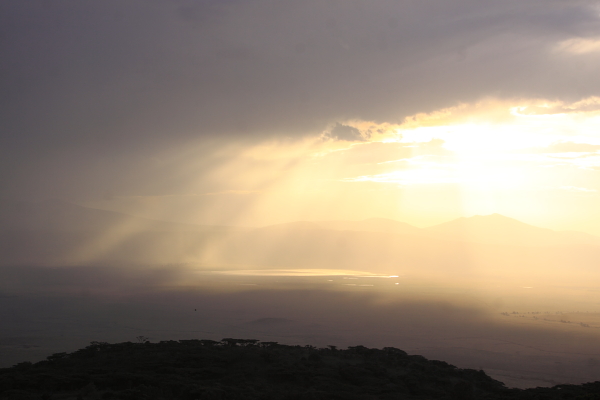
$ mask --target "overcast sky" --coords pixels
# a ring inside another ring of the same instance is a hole
[[[222,1],[24,1],[0,1],[0,197],[23,200],[41,200],[53,198],[158,217],[204,223],[270,223],[296,219],[389,217],[399,219],[420,214],[412,223],[426,223],[475,212],[500,212],[539,223],[530,203],[553,197],[546,214],[585,207],[588,216],[598,202],[600,136],[597,132],[600,86],[600,1],[519,0]],[[516,203],[496,201],[499,191],[515,198],[504,186],[481,195],[481,177],[464,180],[443,175],[456,167],[457,154],[482,154],[482,147],[465,147],[465,143],[484,140],[494,149],[510,134],[515,147],[506,146],[512,156],[480,168],[463,156],[461,167],[487,171],[488,176],[536,176],[519,188]],[[567,153],[585,163],[562,160],[559,166],[539,159],[547,154]],[[431,204],[425,209],[414,205],[448,195],[446,206]],[[566,221],[584,217],[568,213],[548,225],[567,227]],[[403,161],[412,163],[401,177],[389,165]],[[556,116],[550,120],[514,120],[540,114]],[[418,194],[410,201],[405,190],[420,183]],[[285,211],[271,213],[272,204],[285,205]],[[534,130],[539,140],[522,140]],[[550,175],[534,172],[556,167]],[[311,194],[298,203],[298,193]],[[349,206],[347,198],[359,198]]]

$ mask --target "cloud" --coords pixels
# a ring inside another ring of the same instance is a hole
[[[408,160],[415,157],[428,156],[448,156],[454,153],[445,149],[443,140],[435,138],[426,142],[373,142],[357,143],[346,149],[340,149],[329,153],[319,159],[315,160],[319,165],[325,169],[341,169],[346,177],[348,173],[362,171],[363,175],[366,171],[373,171],[373,168],[381,173],[382,169],[386,170],[390,169],[394,170],[399,167],[397,161]],[[354,166],[359,167],[354,170]]]
[[[573,38],[562,41],[556,45],[556,52],[564,52],[577,55],[600,52],[600,39],[596,38]]]
[[[351,141],[365,141],[370,135],[367,133],[363,134],[360,130],[352,126],[340,124],[339,121],[325,136],[336,140]]]
[[[528,149],[524,149],[523,152],[528,153],[538,153],[542,154],[551,153],[594,153],[600,150],[600,145],[593,144],[587,143],[580,143],[564,141],[560,141],[552,143],[548,146],[544,147],[540,147]]]
[[[513,113],[517,115],[542,115],[565,114],[583,114],[587,113],[592,114],[597,114],[600,110],[600,97],[592,96],[574,102],[556,101],[538,101],[528,105],[516,107],[513,107]]]
[[[480,123],[485,124],[500,124],[517,122],[519,118],[526,118],[532,116],[550,116],[560,114],[569,114],[575,117],[579,115],[592,117],[600,113],[600,97],[590,96],[573,101],[560,101],[541,98],[504,98],[490,97],[468,103],[461,103],[429,112],[421,112],[406,117],[401,124],[396,127],[397,131],[401,133],[405,130],[409,130],[418,128]]]
[[[581,187],[569,186],[561,186],[560,189],[565,190],[570,192],[583,193],[597,193],[598,191],[599,190]]]
[[[295,138],[318,135],[337,122],[357,120],[399,124],[408,116],[479,101],[491,95],[500,98],[548,98],[572,101],[598,93],[600,83],[596,78],[599,60],[589,59],[585,64],[552,50],[556,44],[576,38],[600,37],[596,2],[455,0],[445,2],[376,0],[367,6],[361,1],[314,0],[291,4],[271,0],[212,2],[165,1],[29,2],[11,0],[0,3],[1,88],[0,93],[0,180],[9,183],[1,186],[0,197],[96,197],[108,193],[155,191],[166,195],[181,183],[177,161],[165,160],[165,155],[197,149],[197,157],[216,169],[224,159],[219,157],[233,142],[249,146],[271,138]],[[337,139],[359,141],[361,137],[353,129],[334,128]],[[165,176],[179,176],[166,184]],[[367,132],[357,127],[364,139]]]

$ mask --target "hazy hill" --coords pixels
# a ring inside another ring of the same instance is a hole
[[[600,247],[594,236],[581,233],[559,232],[536,227],[499,215],[463,218],[434,227],[423,229],[409,228],[412,233],[396,233],[367,231],[361,221],[352,223],[336,222],[338,227],[353,227],[357,230],[342,230],[324,229],[321,223],[295,223],[275,225],[227,236],[205,261],[209,263],[221,263],[249,269],[278,269],[285,268],[354,270],[383,274],[420,276],[438,279],[444,276],[448,283],[461,279],[484,276],[509,282],[530,282],[550,284],[581,283],[598,278],[597,262],[600,257]],[[384,227],[392,225],[385,221]],[[369,224],[377,229],[378,224]]]
[[[387,233],[409,235],[426,236],[438,239],[477,243],[523,246],[561,246],[584,245],[600,245],[600,237],[581,232],[569,231],[556,231],[549,229],[536,227],[499,214],[491,214],[493,215],[464,217],[437,225],[421,229],[406,223],[382,218],[373,218],[360,221],[342,221],[294,222],[269,226],[262,229],[279,229],[279,231],[297,229],[320,229],[342,231],[353,231]]]
[[[358,231],[342,231],[319,229],[297,229],[278,226],[258,229],[248,232],[227,236],[205,261],[209,263],[235,265],[239,268],[260,269],[301,268],[352,270],[394,275],[415,275],[456,279],[481,275],[496,276],[508,279],[543,281],[549,279],[555,283],[558,276],[565,282],[572,279],[588,279],[598,273],[597,262],[600,257],[600,245],[530,246],[468,242],[458,236],[412,235]]]
[[[467,218],[463,217],[449,222],[423,229],[426,234],[438,238],[480,243],[502,244],[524,246],[558,246],[596,244],[600,244],[600,238],[586,233],[566,231],[555,231],[548,229],[536,227],[499,214],[493,214],[485,216],[475,216]]]
[[[357,221],[295,222],[251,229],[205,226],[156,221],[108,211],[92,209],[58,201],[31,203],[2,201],[0,205],[0,265],[81,265],[103,262],[121,262],[141,264],[202,263],[212,269],[225,264],[233,268],[261,269],[292,268],[347,269],[396,275],[405,273],[465,275],[493,271],[552,274],[575,270],[593,272],[600,254],[597,237],[578,232],[558,232],[532,226],[498,214],[459,219],[422,230],[405,223],[383,219]]]
[[[61,201],[50,201],[34,203],[9,201],[0,201],[0,265],[19,265],[23,264],[46,265],[69,265],[111,261],[134,263],[165,263],[197,261],[203,248],[207,243],[228,233],[242,230],[237,228],[185,224],[151,220],[120,213],[83,207]]]
[[[381,218],[371,218],[360,221],[324,221],[316,222],[317,225],[324,229],[337,230],[341,230],[373,232],[389,233],[408,234],[420,234],[420,229],[409,224],[402,222]]]
[[[222,243],[219,250],[214,253],[211,261],[215,263],[219,261],[229,264],[253,266],[253,268],[296,268],[345,269],[393,274],[420,269],[422,272],[450,270],[466,272],[473,266],[468,255],[467,246],[463,243],[432,238],[421,235],[407,235],[377,232],[329,230],[316,228],[308,230],[305,224],[301,230],[293,227],[288,229],[280,225],[228,236]]]
[[[560,385],[552,388],[520,389],[507,389],[504,384],[491,378],[482,370],[461,369],[442,361],[429,360],[388,346],[382,350],[356,346],[341,351],[332,346],[320,349],[310,346],[290,346],[269,342],[228,338],[220,341],[202,340],[163,341],[159,343],[122,343],[114,344],[94,342],[89,346],[70,354],[62,353],[55,354],[36,364],[20,363],[12,368],[0,369],[0,397],[9,399],[70,398],[95,399],[101,398],[204,399],[459,399],[593,399],[600,389],[600,382],[577,385]]]
[[[319,223],[304,221],[294,221],[296,222],[291,222],[272,225],[268,225],[268,226],[256,229],[256,231],[270,231],[283,232],[295,230],[320,230],[324,229]]]

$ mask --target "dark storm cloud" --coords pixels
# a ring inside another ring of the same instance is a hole
[[[110,181],[121,180],[121,175],[134,177],[119,184],[131,187],[134,180],[142,185],[154,168],[150,159],[166,149],[213,140],[204,153],[212,153],[215,141],[318,134],[337,121],[352,119],[399,122],[406,116],[488,96],[522,96],[576,99],[598,93],[597,60],[586,54],[575,56],[552,51],[558,42],[575,37],[593,38],[600,35],[597,1],[506,1],[488,0],[422,1],[317,1],[295,2],[253,1],[146,1],[60,2],[11,0],[0,3],[0,156],[0,177],[4,182],[0,196],[98,195]]]

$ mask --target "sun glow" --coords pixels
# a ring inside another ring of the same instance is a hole
[[[293,140],[268,140],[250,147],[227,148],[216,154],[213,169],[205,169],[207,161],[194,156],[192,149],[186,151],[190,156],[182,175],[189,176],[188,185],[179,195],[122,197],[87,205],[119,211],[135,209],[137,214],[149,217],[207,224],[256,226],[299,220],[355,219],[374,217],[397,219],[421,226],[446,221],[455,217],[498,212],[544,226],[585,230],[596,233],[597,227],[583,211],[598,201],[600,188],[600,100],[594,97],[570,103],[544,100],[485,100],[412,116],[397,124],[357,120],[342,121],[356,136],[354,141],[331,137],[330,126],[324,133]],[[209,181],[212,190],[203,193],[198,190]],[[582,221],[574,226],[563,225],[568,221]]]

